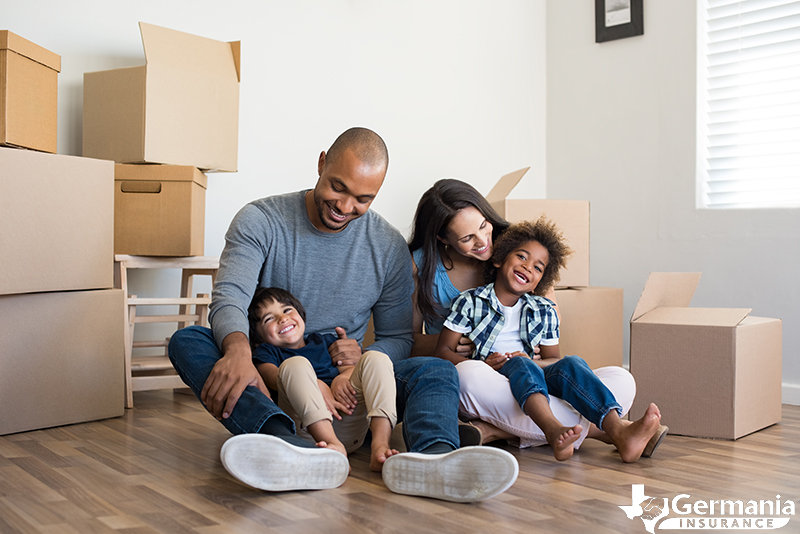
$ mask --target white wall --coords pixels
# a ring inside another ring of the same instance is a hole
[[[753,315],[783,319],[783,401],[800,405],[800,285],[797,274],[800,257],[800,210],[703,211],[695,209],[696,0],[653,0],[644,2],[644,35],[600,44],[594,42],[594,10],[590,1],[577,10],[574,2],[547,0],[547,197],[589,199],[592,207],[591,284],[624,288],[625,316],[629,319],[650,271],[703,271],[692,306],[753,308]]]
[[[125,3],[105,0],[0,0],[0,26],[62,55],[62,72],[59,77],[59,153],[81,155],[82,73],[145,63],[137,22],[142,21],[219,40],[242,42],[242,68],[238,174],[210,174],[207,201],[205,254],[218,255],[223,247],[223,236],[233,215],[249,200],[315,185],[317,156],[344,130],[355,125],[371,127],[385,138],[391,155],[386,183],[373,206],[406,235],[420,194],[439,178],[451,175],[469,181],[485,194],[501,175],[525,166],[533,167],[514,195],[544,197],[544,0],[436,0],[375,1],[371,0],[251,0],[213,1],[139,0]],[[131,283],[141,296],[178,291],[177,273],[164,273],[157,276],[134,276]]]

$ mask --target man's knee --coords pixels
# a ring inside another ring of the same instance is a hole
[[[458,375],[454,365],[447,361],[433,357],[415,357],[395,362],[395,376],[398,381],[413,386],[421,382],[429,382],[435,385],[441,383],[443,386],[448,383],[455,384],[457,388],[458,380]]]
[[[171,335],[168,345],[168,355],[173,364],[177,361],[181,361],[186,354],[196,352],[198,348],[209,343],[214,344],[213,335],[208,328],[195,325],[192,325],[178,330]]]

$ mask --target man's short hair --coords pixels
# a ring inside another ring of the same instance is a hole
[[[384,169],[388,168],[388,150],[382,138],[376,133],[369,129],[361,127],[354,127],[345,131],[336,139],[327,152],[326,157],[326,162],[332,162],[348,149],[352,151],[360,161],[371,166],[382,165]]]

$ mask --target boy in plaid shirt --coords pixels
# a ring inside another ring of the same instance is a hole
[[[568,427],[561,424],[550,409],[549,394],[555,395],[568,402],[596,428],[590,428],[589,435],[615,445],[624,462],[634,462],[644,455],[649,457],[669,430],[659,423],[661,416],[656,404],[651,404],[642,418],[634,422],[622,420],[622,410],[613,395],[582,359],[576,356],[561,358],[558,346],[559,319],[553,302],[541,296],[559,280],[559,273],[571,251],[553,223],[543,217],[534,223],[525,221],[511,225],[496,242],[491,261],[487,262],[486,279],[493,283],[463,292],[454,302],[439,338],[436,355],[457,364],[467,359],[455,351],[462,334],[468,336],[476,346],[471,358],[481,360],[508,379],[511,390],[520,407],[544,432],[557,460],[564,461],[572,456],[575,444],[584,429],[579,425]],[[533,349],[537,344],[541,350],[537,355]]]

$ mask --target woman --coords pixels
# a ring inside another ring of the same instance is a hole
[[[413,257],[415,282],[414,341],[412,356],[433,355],[452,300],[462,291],[483,285],[484,263],[491,258],[494,241],[510,224],[501,218],[478,191],[468,184],[454,179],[443,179],[435,183],[421,198],[415,215],[409,247]],[[457,364],[460,383],[460,415],[480,429],[485,443],[496,439],[506,439],[518,444],[521,448],[548,444],[544,434],[522,410],[514,398],[506,378],[481,361],[470,360]],[[595,374],[613,393],[626,414],[635,397],[635,383],[631,374],[621,367],[605,367],[595,370]],[[551,409],[556,416],[566,427],[580,424],[583,430],[575,445],[576,450],[587,436],[610,443],[608,436],[577,413],[570,405],[558,398],[551,398]],[[473,347],[469,339],[462,336],[458,352],[471,352]],[[661,440],[656,440],[643,455],[649,456]],[[547,298],[556,301],[552,290]]]

